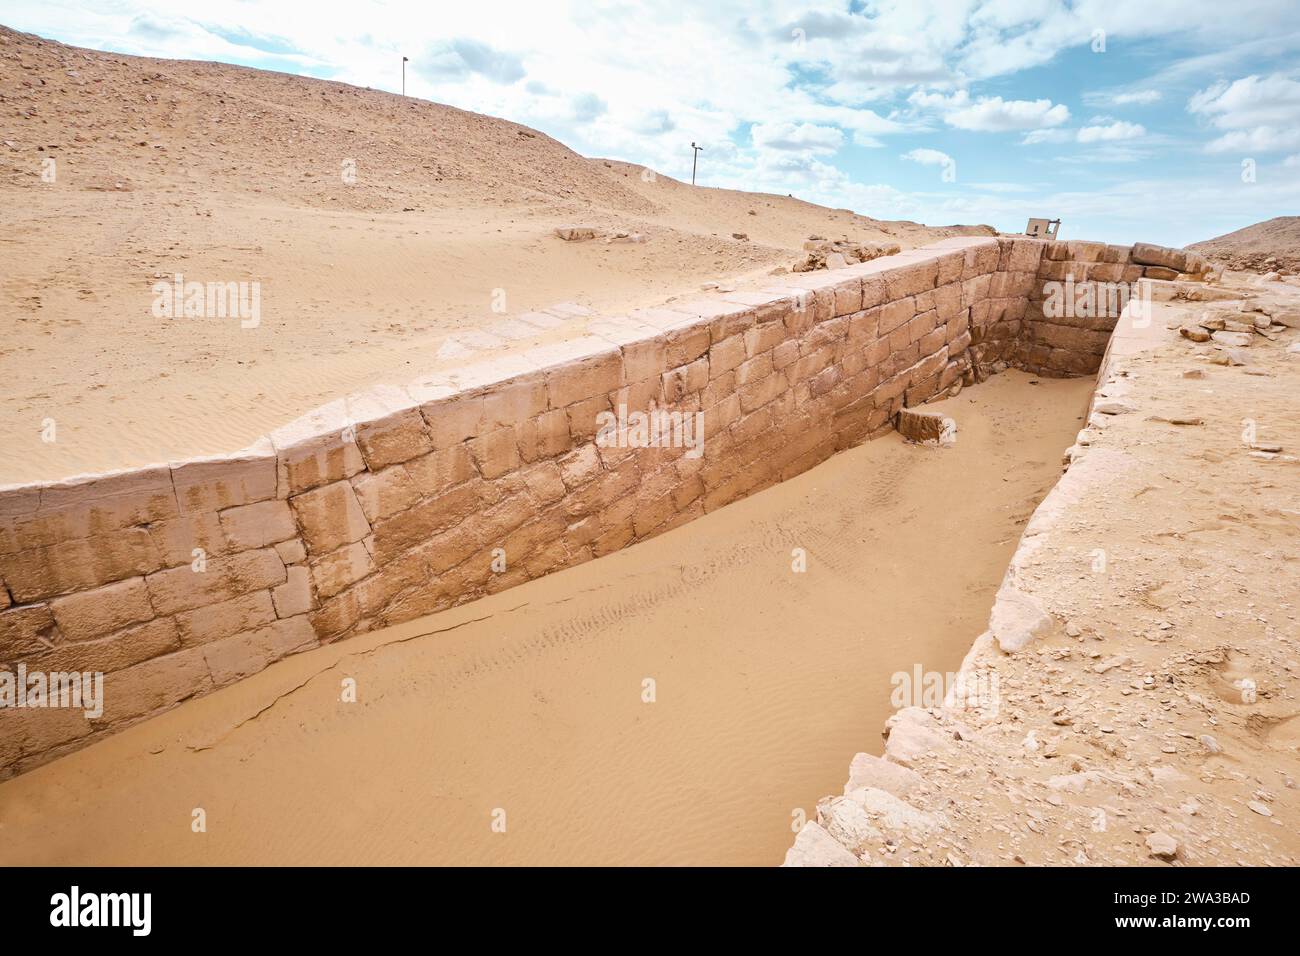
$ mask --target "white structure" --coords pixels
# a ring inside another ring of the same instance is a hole
[[[1030,218],[1025,233],[1030,238],[1056,239],[1061,220],[1057,219],[1050,220],[1044,219]]]

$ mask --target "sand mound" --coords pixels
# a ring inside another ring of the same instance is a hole
[[[1191,245],[1186,248],[1215,260],[1224,262],[1231,269],[1265,272],[1275,271],[1300,272],[1300,216],[1285,216],[1273,218],[1215,238]]]
[[[862,243],[895,242],[907,248],[967,230],[882,221],[781,196],[692,187],[627,163],[582,157],[550,137],[517,124],[411,98],[330,82],[215,63],[147,59],[80,49],[0,28],[0,78],[8,119],[0,154],[0,202],[6,210],[5,275],[0,282],[0,308],[14,320],[0,349],[0,373],[8,387],[0,428],[17,438],[0,481],[39,480],[229,450],[342,394],[440,367],[449,334],[490,329],[523,312],[571,300],[609,313],[653,304],[711,281],[761,276],[801,259],[810,234]],[[254,329],[221,319],[172,320],[154,315],[154,283],[180,274],[187,281],[260,284],[260,320]],[[554,230],[579,223],[613,241],[565,242]],[[577,327],[554,329],[555,337],[582,333]],[[53,421],[58,440],[41,441]]]

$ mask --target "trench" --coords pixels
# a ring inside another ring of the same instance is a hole
[[[455,609],[305,653],[0,785],[0,862],[7,864],[671,864],[774,865],[781,861],[801,814],[812,818],[818,797],[839,791],[853,753],[878,752],[896,673],[954,671],[985,623],[995,593],[1026,520],[1060,475],[1060,457],[1081,425],[1092,380],[1043,379],[1011,370],[936,406],[958,422],[957,444],[944,449],[907,445],[897,434],[851,449],[796,477],[632,548]],[[202,809],[207,831],[194,833],[194,810]],[[345,680],[354,682],[356,702],[342,700]]]

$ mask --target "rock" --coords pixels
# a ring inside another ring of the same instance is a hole
[[[989,630],[1003,652],[1014,653],[1024,648],[1036,636],[1051,626],[1052,618],[1028,595],[1005,583],[1000,589],[990,614]]]
[[[1189,271],[1188,254],[1180,250],[1139,242],[1133,246],[1130,255],[1131,261],[1139,265],[1162,267],[1175,273]]]
[[[1256,313],[1253,319],[1253,328],[1260,330],[1266,330],[1273,324],[1273,320],[1268,314]]]
[[[1137,409],[1134,405],[1126,401],[1119,399],[1106,399],[1097,403],[1094,407],[1094,411],[1106,415],[1117,415],[1131,413]]]
[[[735,232],[730,235],[734,239],[744,241],[748,241],[749,238],[747,234],[742,232]]]
[[[927,833],[939,827],[943,821],[941,816],[925,812],[885,791],[872,788],[865,788],[852,792],[842,799],[857,802],[862,808],[870,821],[879,823],[892,830],[904,830],[919,834]]]
[[[1147,266],[1144,270],[1144,275],[1149,278],[1166,281],[1170,281],[1179,279],[1181,274],[1179,271],[1161,266]]]
[[[1275,271],[1271,271],[1263,275],[1264,281],[1280,281],[1281,279],[1280,273]]]
[[[1174,859],[1178,852],[1178,843],[1173,837],[1162,831],[1157,831],[1147,836],[1145,841],[1151,856],[1162,859],[1169,860]]]
[[[1252,343],[1253,336],[1249,333],[1243,332],[1221,331],[1212,332],[1211,338],[1216,342],[1222,345],[1240,348],[1249,347]]]
[[[956,426],[951,419],[937,412],[914,409],[902,409],[899,413],[897,431],[907,440],[918,443],[951,445],[955,443]]]
[[[840,269],[846,267],[848,263],[844,255],[838,252],[830,252],[825,258],[825,267],[828,269]]]
[[[1300,341],[1292,343],[1287,347],[1287,352],[1293,354],[1300,354]]]
[[[1185,325],[1179,328],[1180,335],[1194,342],[1201,343],[1210,341],[1211,337],[1210,332],[1199,326],[1189,326]]]
[[[861,865],[857,857],[832,837],[825,829],[815,822],[808,822],[799,832],[793,844],[787,852],[782,867],[855,867]]]
[[[562,226],[554,229],[555,235],[566,241],[581,241],[593,239],[600,235],[600,231],[593,227],[585,226]]]
[[[1200,743],[1209,754],[1218,754],[1223,751],[1216,738],[1208,734],[1203,734],[1198,738]]]
[[[1190,369],[1192,370],[1187,370],[1182,373],[1182,377],[1186,379],[1204,379],[1205,375],[1204,371],[1200,369]]]
[[[832,838],[855,854],[860,853],[867,843],[877,843],[883,840],[883,834],[875,826],[861,803],[848,797],[836,797],[818,807],[818,822]]]
[[[1257,800],[1247,801],[1247,807],[1256,814],[1266,817],[1273,817],[1271,809],[1265,804]]]
[[[1228,315],[1225,310],[1216,310],[1204,310],[1196,323],[1202,328],[1211,331],[1224,330]]]
[[[1241,366],[1249,364],[1251,361],[1247,353],[1239,349],[1229,348],[1211,357],[1210,361],[1214,364],[1230,366]]]
[[[1253,318],[1247,321],[1231,318],[1225,320],[1223,329],[1227,331],[1232,332],[1250,333],[1254,331],[1256,327]],[[1268,323],[1267,317],[1261,316]]]
[[[885,726],[885,758],[904,767],[910,767],[915,760],[931,752],[951,746],[953,742],[951,735],[945,734],[933,717],[920,707],[907,707],[898,711],[887,720]]]
[[[901,798],[907,798],[922,781],[922,777],[914,771],[900,765],[876,756],[863,753],[855,754],[850,766],[849,778],[844,788],[845,794],[857,789],[872,788],[883,790]]]

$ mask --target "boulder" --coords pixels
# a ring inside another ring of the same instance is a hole
[[[853,867],[861,865],[857,857],[842,845],[816,822],[808,822],[799,832],[793,844],[788,851],[782,866],[787,867]]]
[[[1191,271],[1188,267],[1188,254],[1182,250],[1174,249],[1146,243],[1139,242],[1134,245],[1130,254],[1130,258],[1134,263],[1146,266],[1162,267],[1173,271],[1175,275],[1168,278],[1174,278],[1177,273]]]
[[[897,430],[905,439],[918,443],[939,444],[952,445],[955,441],[956,427],[948,417],[937,412],[914,409],[904,409],[899,412]]]

